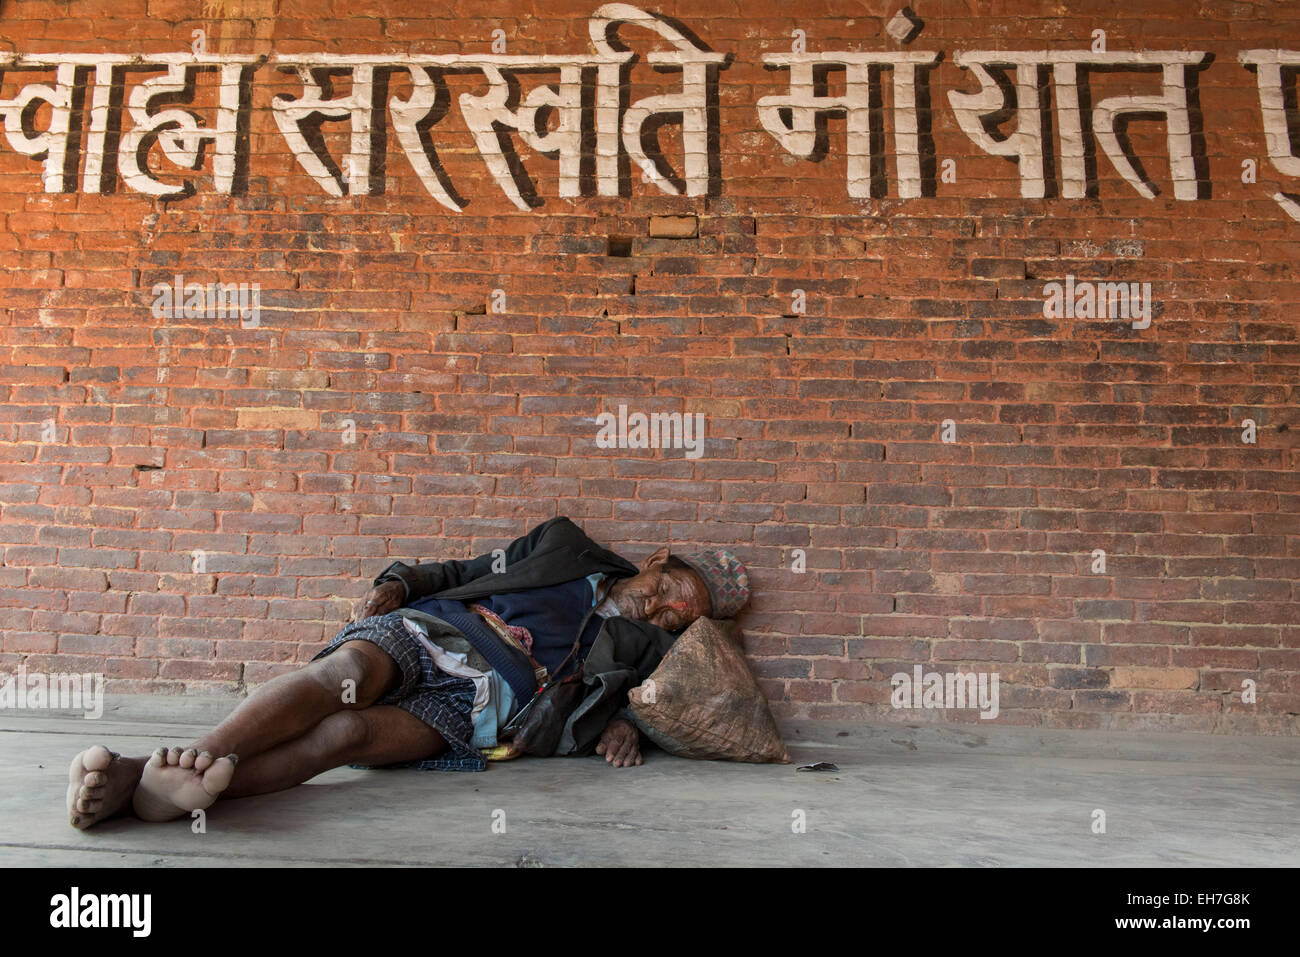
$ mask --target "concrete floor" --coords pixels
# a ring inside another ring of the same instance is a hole
[[[653,751],[641,768],[614,770],[599,759],[518,760],[478,774],[335,770],[289,793],[219,804],[208,813],[206,833],[193,834],[189,820],[154,826],[119,818],[82,834],[65,823],[66,768],[75,751],[98,741],[128,755],[146,753],[159,743],[187,743],[232,707],[230,698],[119,697],[97,722],[45,712],[0,711],[0,866],[492,865],[497,866],[643,865],[1110,866],[1300,866],[1300,739],[1046,731],[1007,727],[793,724],[784,728],[795,764],[831,760],[840,772],[796,772],[794,767],[688,761]],[[1105,810],[1106,834],[1092,833],[1093,810]],[[807,830],[795,834],[796,811],[803,811]],[[493,832],[503,813],[506,833]]]

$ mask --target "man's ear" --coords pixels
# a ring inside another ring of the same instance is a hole
[[[668,546],[664,546],[659,549],[641,561],[639,565],[639,571],[644,572],[660,568],[666,562],[670,555],[670,550]]]

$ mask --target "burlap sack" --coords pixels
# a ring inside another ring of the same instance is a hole
[[[650,678],[629,692],[629,712],[640,731],[665,750],[682,757],[762,763],[786,763],[790,760],[765,699],[744,658],[740,645],[740,633],[733,623],[700,618],[679,637]]]

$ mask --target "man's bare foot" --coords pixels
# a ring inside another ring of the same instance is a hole
[[[70,767],[67,803],[70,824],[79,829],[86,829],[103,820],[119,813],[128,807],[141,775],[144,759],[123,758],[105,747],[97,745],[80,752],[73,760]]]
[[[141,819],[154,822],[171,820],[211,806],[231,782],[238,758],[233,754],[217,758],[206,752],[174,747],[157,749],[147,760],[132,800],[134,811]]]

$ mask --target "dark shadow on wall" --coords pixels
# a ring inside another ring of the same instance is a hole
[[[1290,150],[1292,155],[1300,155],[1300,106],[1297,101],[1300,94],[1297,84],[1300,80],[1300,67],[1283,67],[1281,71],[1281,81]]]
[[[1037,104],[1044,145],[1043,152],[1044,198],[1054,198],[1059,196],[1057,154],[1054,146],[1056,139],[1055,111],[1052,101],[1052,71],[1050,67],[1039,67],[1036,79]]]
[[[918,145],[921,174],[921,193],[923,197],[932,197],[937,195],[937,156],[933,135],[933,115],[932,74],[943,62],[945,55],[941,53],[933,65],[919,68],[916,74],[916,99],[918,130]]]
[[[250,152],[250,131],[253,102],[252,90],[253,86],[253,75],[262,64],[249,64],[241,70],[239,80],[239,100],[240,106],[236,118],[235,167],[232,184],[232,195],[241,196],[248,194],[251,157]]]
[[[368,176],[370,195],[385,195],[387,190],[386,185],[388,129],[387,122],[390,80],[393,70],[381,67],[375,70],[372,78],[374,93],[371,103]],[[346,191],[351,194],[350,187],[345,187]]]
[[[1197,200],[1204,200],[1212,198],[1213,189],[1210,176],[1203,113],[1200,100],[1200,77],[1215,60],[1215,55],[1211,52],[1199,66],[1186,72],[1186,86],[1189,115],[1192,156],[1197,183]]]

